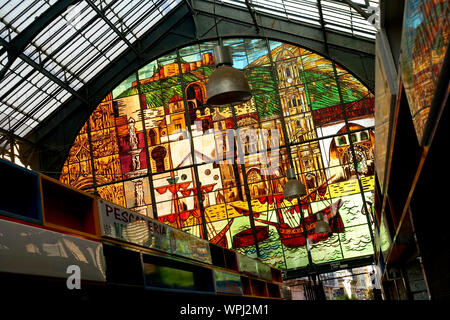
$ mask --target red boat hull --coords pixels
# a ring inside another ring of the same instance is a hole
[[[309,236],[308,237],[313,244],[327,239],[333,235],[333,233],[343,233],[345,230],[342,220],[338,212],[334,215],[332,214],[331,205],[321,210],[326,217],[330,219],[329,224],[332,232],[317,234],[314,233],[314,229],[316,225],[317,219],[315,215],[311,215],[305,218],[304,225],[305,223],[306,232],[303,231],[303,227],[291,227],[285,223],[279,223],[255,219],[256,221],[268,224],[276,227],[281,241],[283,245],[289,248],[295,248],[307,245],[306,244],[305,233]],[[342,200],[338,200],[337,207],[338,209],[342,204]]]
[[[282,241],[283,245],[289,248],[295,248],[303,246],[305,246],[306,242],[305,237],[304,235],[284,235],[283,233],[279,232],[281,240]],[[310,236],[313,244],[327,239],[332,235],[332,232],[328,233],[320,234],[311,234]]]
[[[236,248],[244,247],[252,245],[255,245],[255,239],[253,235],[253,232],[251,228],[245,230],[240,232],[233,237],[233,247]],[[255,227],[256,237],[257,241],[259,242],[263,241],[268,238],[269,234],[269,227],[267,226],[257,226]]]
[[[306,244],[305,239],[306,238],[302,235],[298,236],[296,236],[284,238],[281,237],[281,240],[282,244],[288,248],[295,248],[303,246]]]

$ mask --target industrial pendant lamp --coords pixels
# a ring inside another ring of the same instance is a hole
[[[206,86],[207,94],[207,104],[212,106],[217,105],[221,105],[237,103],[241,103],[250,100],[252,96],[251,94],[249,85],[242,72],[232,67],[232,57],[229,47],[219,45],[214,48],[214,53],[216,65],[216,69],[210,77]]]
[[[318,212],[320,213],[317,213],[317,219],[316,226],[314,230],[315,234],[327,233],[331,231],[331,230],[328,223],[324,221],[324,217],[322,212]]]
[[[290,201],[290,200],[306,195],[306,191],[305,187],[300,181],[296,179],[295,173],[293,168],[288,168],[287,171],[287,176],[288,180],[284,188],[284,198]]]

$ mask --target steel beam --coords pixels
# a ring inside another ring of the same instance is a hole
[[[59,0],[38,17],[18,35],[9,43],[11,48],[15,48],[15,52],[22,52],[31,41],[49,24],[55,19],[59,16],[66,11],[69,6],[79,2],[79,0]],[[8,54],[8,62],[6,66],[0,71],[0,79],[2,79],[6,72],[13,63],[18,56],[17,54]],[[0,56],[5,52],[9,53],[9,49],[5,47],[0,49]]]
[[[28,64],[51,80],[62,88],[71,93],[75,97],[85,103],[87,103],[87,99],[82,96],[76,91],[69,86],[61,80],[48,71],[26,55],[20,52],[15,51],[18,50],[13,47],[6,41],[2,38],[0,38],[0,44],[7,48],[11,52],[22,59]]]
[[[256,29],[256,32],[259,33],[259,28],[258,24],[256,20],[255,12],[251,7],[250,2],[249,0],[245,0],[246,5],[249,12],[253,21],[253,23]]]

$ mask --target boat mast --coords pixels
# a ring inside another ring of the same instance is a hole
[[[202,239],[204,239],[203,235],[204,237],[203,229],[201,223],[201,218],[196,218],[199,223],[198,225],[199,227],[199,237]],[[205,214],[206,216],[206,211]]]
[[[271,193],[274,200],[276,208],[276,212],[278,217],[278,222],[284,224],[284,218],[279,204],[275,197],[275,192],[276,188],[275,187],[275,183],[272,177],[274,175],[270,174],[269,177],[269,188],[273,189],[271,191],[270,189],[268,194],[268,198]]]
[[[174,185],[175,188],[173,193],[170,189],[169,187],[169,191],[172,192],[173,196],[173,205],[175,212],[176,216],[176,220],[177,228],[181,230],[181,224],[179,212],[178,202],[177,189],[177,185],[176,181],[178,180],[177,178],[173,177],[173,173],[171,173],[171,177],[170,180],[168,179],[169,184],[172,185],[172,183],[170,182],[174,181],[173,185]]]

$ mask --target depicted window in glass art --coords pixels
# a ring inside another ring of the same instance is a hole
[[[353,76],[332,61],[298,46],[265,39],[225,39],[224,44],[231,47],[234,67],[242,70],[249,81],[253,99],[238,105],[210,106],[206,103],[206,83],[215,68],[213,50],[218,41],[204,42],[178,49],[149,63],[129,76],[100,103],[78,135],[62,168],[61,181],[82,188],[97,191],[102,198],[158,220],[171,226],[252,257],[260,257],[263,261],[284,269],[299,268],[309,265],[308,250],[314,264],[326,263],[372,254],[367,218],[362,214],[363,202],[361,194],[374,190],[373,136],[373,95]],[[292,165],[299,180],[305,185],[307,194],[300,199],[284,200],[284,187],[287,182],[286,171]],[[314,231],[318,212],[323,212],[331,229],[331,233],[315,235]]]

